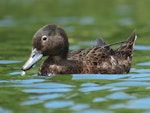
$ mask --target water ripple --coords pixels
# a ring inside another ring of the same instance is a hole
[[[93,86],[95,87],[84,87],[79,89],[80,92],[89,92],[87,93],[94,91],[98,91],[108,89],[109,89],[113,86],[107,86],[105,87],[101,86],[97,87]]]
[[[136,64],[139,66],[150,66],[150,62],[145,62],[141,63]]]
[[[77,104],[73,105],[70,109],[73,110],[78,111],[89,108],[90,106],[87,104]]]
[[[132,18],[129,17],[127,18],[120,19],[118,23],[122,26],[129,26],[133,24],[133,22]]]
[[[70,24],[77,23],[78,23],[82,25],[93,25],[95,22],[95,18],[91,17],[58,17],[60,18],[56,17],[53,17],[52,19],[54,23],[56,23],[60,24],[58,23],[63,24],[68,24],[72,23]]]
[[[48,83],[50,82],[43,82],[46,80],[42,79],[33,79],[29,80],[14,80],[11,82],[16,83],[11,86],[14,87],[26,87],[30,88],[45,89],[49,89],[54,88],[52,89],[59,88],[70,88],[75,87],[73,85],[58,83],[52,82]]]
[[[1,107],[0,108],[0,113],[13,113],[11,110],[5,109]]]
[[[117,5],[116,10],[116,12],[120,15],[129,15],[131,13],[132,9],[133,8],[129,5],[125,5],[123,4],[119,5],[121,4]]]
[[[21,105],[32,105],[41,103],[45,101],[46,100],[54,99],[59,98],[65,96],[63,94],[59,94],[56,93],[52,94],[46,94],[38,96],[33,96],[29,97],[29,100],[27,100],[21,103]]]
[[[135,50],[150,50],[150,46],[140,45],[135,45],[134,49],[135,47]]]
[[[16,24],[16,23],[12,18],[11,16],[8,16],[4,17],[4,18],[0,20],[0,26],[3,27],[15,26]]]
[[[123,104],[115,104],[110,106],[111,109],[118,109],[122,108],[135,109],[146,109],[144,110],[148,109],[149,111],[150,105],[150,98],[140,98],[142,99],[137,99],[129,100],[127,103]]]
[[[150,80],[150,70],[148,69],[137,69],[137,70],[133,68],[132,71],[132,72],[136,72],[135,71],[140,73],[142,74],[81,74],[83,75],[79,74],[73,74],[72,76],[72,80],[128,80],[126,81],[131,80],[147,81]]]
[[[10,64],[19,63],[23,61],[15,60],[0,60],[0,64]]]
[[[150,86],[150,82],[134,81],[126,81],[122,82],[118,82],[114,83],[106,84],[105,87],[125,87],[138,86],[146,86],[144,87]]]
[[[72,101],[66,101],[57,100],[53,101],[45,103],[45,107],[50,108],[56,108],[54,109],[62,108],[74,105],[74,102]]]
[[[106,110],[93,109],[85,109],[87,110],[83,110],[75,112],[76,113],[114,113],[112,111]]]
[[[94,80],[92,79],[99,80],[114,80],[128,77],[131,75],[128,74],[120,74],[122,75],[116,74],[81,74],[83,75],[79,74],[73,74],[72,76],[72,80]]]
[[[123,100],[132,99],[136,99],[136,97],[128,94],[124,92],[117,92],[113,93],[109,95],[106,96],[106,98],[118,100]]]
[[[94,98],[93,101],[94,102],[103,102],[107,100],[107,99],[100,97],[96,97],[98,98]]]
[[[23,90],[23,92],[30,93],[42,94],[45,93],[53,93],[51,92],[56,93],[64,92],[62,93],[66,92],[69,92],[73,90],[70,88],[62,88],[64,89],[60,88],[56,88],[58,89],[27,89]]]

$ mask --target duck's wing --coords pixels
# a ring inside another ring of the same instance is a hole
[[[104,59],[108,57],[107,56],[114,54],[114,51],[113,50],[108,47],[110,46],[105,46],[101,47],[103,46],[99,47],[95,46],[93,47],[80,50],[74,51],[68,54],[68,59],[81,61],[84,62],[82,61],[87,62],[87,61],[96,62],[100,62],[100,60],[104,58]]]
[[[108,48],[109,47],[95,47],[97,46],[89,48],[83,50],[79,53],[71,57],[68,57],[69,60],[79,61],[77,62],[80,63],[82,65],[81,69],[82,67],[82,72],[80,73],[112,73],[110,72],[115,73],[110,70],[112,65],[111,64],[111,59],[110,61],[112,54],[113,56],[114,52],[113,50]]]
[[[68,55],[68,57],[71,57],[76,55],[85,53],[85,54],[91,49],[78,49],[80,50],[75,50],[70,52]],[[101,48],[102,47],[106,47],[104,46],[109,47],[107,45],[102,38],[97,38],[96,41],[96,47]]]
[[[107,45],[102,38],[97,38],[96,40],[97,44],[96,45],[97,47],[106,46]]]
[[[84,49],[78,49],[80,50],[75,50],[70,52],[69,54],[68,52],[68,58],[69,58],[81,53]]]

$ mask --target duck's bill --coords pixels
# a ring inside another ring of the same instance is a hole
[[[23,66],[22,69],[24,71],[29,70],[31,68],[42,58],[43,54],[39,53],[36,48],[34,49],[33,49],[29,59],[27,61]]]

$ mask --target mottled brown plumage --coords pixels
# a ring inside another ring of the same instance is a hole
[[[48,56],[48,57],[42,64],[39,70],[39,75],[43,75],[68,74],[83,74],[81,73],[88,74],[99,74],[97,73],[106,74],[116,74],[129,73],[131,66],[133,53],[133,49],[136,38],[136,35],[134,31],[131,36],[124,42],[123,42],[119,48],[115,50],[111,49],[109,45],[108,45],[100,38],[97,39],[97,43],[96,46],[85,49],[76,50],[69,53],[68,52],[69,45],[67,36],[64,30],[58,26],[56,25],[46,25],[36,32],[34,36],[32,41],[33,49],[30,58],[22,68],[25,71],[31,68],[37,61],[41,59],[42,56]]]

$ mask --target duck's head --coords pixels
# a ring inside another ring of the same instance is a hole
[[[32,42],[32,51],[30,56],[27,62],[23,65],[22,70],[25,71],[31,68],[35,64],[44,56],[48,56],[52,58],[55,57],[62,59],[66,59],[67,57],[69,46],[68,39],[66,34],[64,30],[57,25],[45,25],[45,26],[38,30],[33,37]]]

